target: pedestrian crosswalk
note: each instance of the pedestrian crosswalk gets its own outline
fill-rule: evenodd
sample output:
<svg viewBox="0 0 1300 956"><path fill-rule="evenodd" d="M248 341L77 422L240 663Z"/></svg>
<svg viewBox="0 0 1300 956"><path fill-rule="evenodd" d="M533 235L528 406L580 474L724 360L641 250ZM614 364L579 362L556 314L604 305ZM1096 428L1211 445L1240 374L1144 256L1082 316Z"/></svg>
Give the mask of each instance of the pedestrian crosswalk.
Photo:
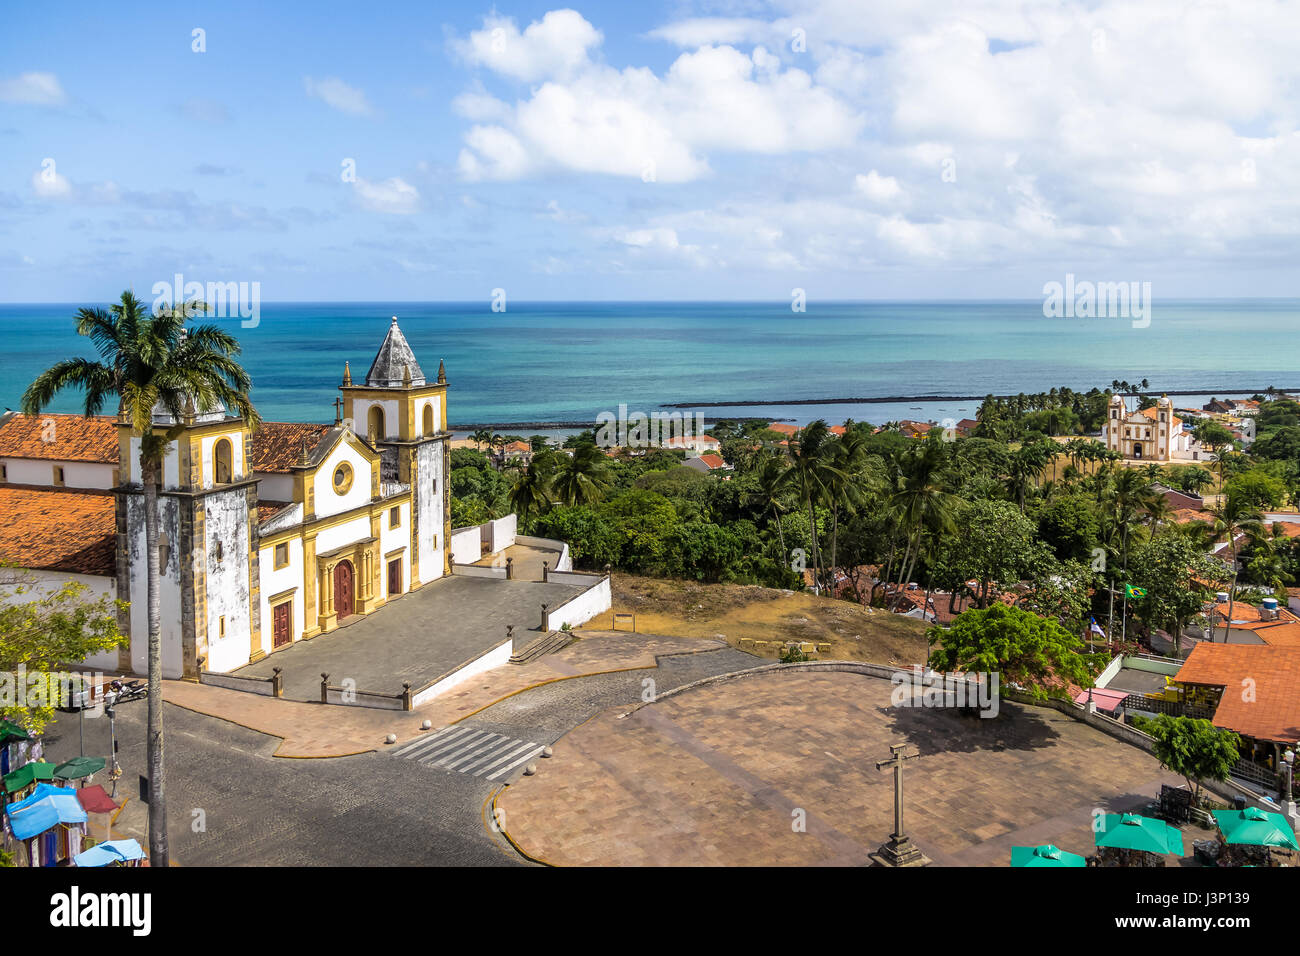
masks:
<svg viewBox="0 0 1300 956"><path fill-rule="evenodd" d="M543 750L544 744L518 739L468 725L452 725L411 741L389 752L391 756L416 761L423 765L485 778L490 781L504 780Z"/></svg>

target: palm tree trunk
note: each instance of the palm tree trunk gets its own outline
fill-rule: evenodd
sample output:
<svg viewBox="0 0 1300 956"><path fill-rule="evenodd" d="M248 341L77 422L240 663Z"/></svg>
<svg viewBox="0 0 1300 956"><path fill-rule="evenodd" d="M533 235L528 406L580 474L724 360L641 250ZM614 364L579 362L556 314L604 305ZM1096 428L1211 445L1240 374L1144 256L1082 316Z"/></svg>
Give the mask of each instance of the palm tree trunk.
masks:
<svg viewBox="0 0 1300 956"><path fill-rule="evenodd" d="M1223 643L1228 643L1230 629L1235 598L1235 592L1238 574L1236 567L1236 559L1234 554L1233 559L1234 570L1229 593L1229 601L1227 615L1225 619Z"/></svg>
<svg viewBox="0 0 1300 956"><path fill-rule="evenodd" d="M780 513L774 509L774 514L778 531L781 550L781 560L784 564L788 559L788 552L785 544L782 527L780 520Z"/></svg>
<svg viewBox="0 0 1300 956"><path fill-rule="evenodd" d="M169 863L164 782L164 744L162 718L160 597L159 532L157 477L160 463L142 454L140 458L141 471L144 484L147 588L148 649L147 668L148 702L147 707L149 822L150 866L167 867Z"/></svg>

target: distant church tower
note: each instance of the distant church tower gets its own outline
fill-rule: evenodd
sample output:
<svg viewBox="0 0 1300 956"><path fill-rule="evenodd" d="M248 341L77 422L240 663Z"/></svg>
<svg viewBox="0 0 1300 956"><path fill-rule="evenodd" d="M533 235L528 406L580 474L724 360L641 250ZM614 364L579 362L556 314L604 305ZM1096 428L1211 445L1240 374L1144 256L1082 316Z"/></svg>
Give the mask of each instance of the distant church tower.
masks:
<svg viewBox="0 0 1300 956"><path fill-rule="evenodd" d="M382 454L381 480L410 484L412 491L413 540L411 589L450 573L450 508L448 475L450 470L447 422L447 380L441 361L436 382L429 383L394 317L363 384L354 384L346 365L342 384L344 420L349 421L354 432Z"/></svg>

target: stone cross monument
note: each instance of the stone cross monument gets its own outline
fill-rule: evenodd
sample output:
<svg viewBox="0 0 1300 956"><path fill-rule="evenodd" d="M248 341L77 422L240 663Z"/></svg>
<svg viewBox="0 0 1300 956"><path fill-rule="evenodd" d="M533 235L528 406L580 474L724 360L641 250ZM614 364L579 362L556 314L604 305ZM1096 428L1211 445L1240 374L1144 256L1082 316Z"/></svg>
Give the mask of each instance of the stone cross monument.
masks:
<svg viewBox="0 0 1300 956"><path fill-rule="evenodd" d="M895 867L912 866L924 866L931 862L907 836L904 829L903 774L904 761L920 757L917 753L905 754L906 745L891 745L891 758L875 763L878 770L892 768L894 775L894 798L895 828L888 843L884 844L871 858L876 865Z"/></svg>

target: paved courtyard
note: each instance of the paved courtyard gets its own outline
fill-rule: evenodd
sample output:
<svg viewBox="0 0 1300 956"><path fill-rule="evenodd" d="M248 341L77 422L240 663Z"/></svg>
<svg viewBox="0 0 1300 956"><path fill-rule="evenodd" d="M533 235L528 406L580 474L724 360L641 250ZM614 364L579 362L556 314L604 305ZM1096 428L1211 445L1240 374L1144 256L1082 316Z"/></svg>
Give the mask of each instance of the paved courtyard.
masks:
<svg viewBox="0 0 1300 956"><path fill-rule="evenodd" d="M319 701L321 673L328 673L333 686L350 677L358 690L384 694L400 694L404 680L417 689L493 648L505 639L507 625L514 625L516 649L539 636L538 626L543 602L553 607L584 590L581 586L527 581L502 581L453 575L431 583L364 616L357 616L335 631L293 644L235 672L241 676L270 677L274 666L283 668L285 698Z"/></svg>
<svg viewBox="0 0 1300 956"><path fill-rule="evenodd" d="M543 576L542 566L544 562L550 569L554 570L561 556L559 551L518 544L514 544L495 555L490 555L474 563L478 566L503 567L507 558L512 560L512 572L515 580L534 581L541 581Z"/></svg>
<svg viewBox="0 0 1300 956"><path fill-rule="evenodd" d="M1003 703L1001 716L988 720L944 710L890 707L890 682L849 673L787 671L701 686L635 710L611 708L559 740L538 775L521 779L498 796L512 840L533 858L557 865L863 865L893 829L892 774L874 769L893 744L905 743L922 757L906 763L906 829L937 865L1007 865L1011 846L1051 842L1074 853L1092 853L1091 813L1139 808L1157 793L1161 783L1181 784L1149 755L1054 710ZM795 832L799 819L806 819L806 832Z"/></svg>

